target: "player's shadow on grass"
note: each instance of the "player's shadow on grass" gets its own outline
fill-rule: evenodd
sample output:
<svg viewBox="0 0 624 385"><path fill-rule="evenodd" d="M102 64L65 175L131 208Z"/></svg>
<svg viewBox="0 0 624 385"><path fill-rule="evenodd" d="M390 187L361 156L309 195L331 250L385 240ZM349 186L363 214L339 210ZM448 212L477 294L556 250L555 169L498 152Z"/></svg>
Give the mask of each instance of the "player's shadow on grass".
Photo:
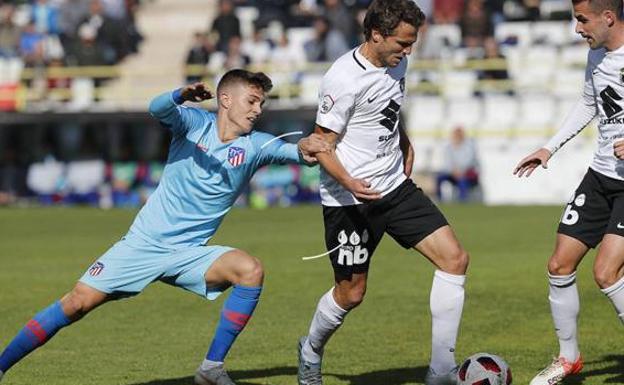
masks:
<svg viewBox="0 0 624 385"><path fill-rule="evenodd" d="M595 384L591 377L600 376L613 376L608 378L602 383L607 384L624 384L624 355L609 355L598 361L595 362L608 364L608 366L604 368L592 370L583 370L580 374L572 376L564 381L564 385L578 385L585 384L586 379L588 384ZM586 364L592 364L593 362L589 362Z"/></svg>
<svg viewBox="0 0 624 385"><path fill-rule="evenodd" d="M297 367L277 367L275 368L245 370L238 370L228 371L232 379L239 385L260 385L260 383L251 381L246 381L246 379L264 379L277 376L291 376L295 378L297 374ZM193 376L170 379L155 380L143 383L136 383L131 385L194 385ZM264 380L263 383L267 383Z"/></svg>
<svg viewBox="0 0 624 385"><path fill-rule="evenodd" d="M327 377L332 376L344 381L348 381L348 385L401 385L414 382L423 383L428 367L423 365L422 367L400 368L373 371L359 374L348 375L331 373L326 374Z"/></svg>
<svg viewBox="0 0 624 385"><path fill-rule="evenodd" d="M422 383L426 374L427 368L428 367L403 368L399 368L375 371L350 375L329 373L325 374L326 377L325 382L331 383L331 377L337 378L343 381L347 381L349 385L400 385L417 382ZM293 376L293 383L297 374L297 367L277 367L273 368L250 370L237 370L228 372L238 385L260 385L253 379L263 379L262 383L266 383L267 378L278 376ZM179 378L169 379L155 380L143 383L136 383L131 385L193 385L193 376Z"/></svg>

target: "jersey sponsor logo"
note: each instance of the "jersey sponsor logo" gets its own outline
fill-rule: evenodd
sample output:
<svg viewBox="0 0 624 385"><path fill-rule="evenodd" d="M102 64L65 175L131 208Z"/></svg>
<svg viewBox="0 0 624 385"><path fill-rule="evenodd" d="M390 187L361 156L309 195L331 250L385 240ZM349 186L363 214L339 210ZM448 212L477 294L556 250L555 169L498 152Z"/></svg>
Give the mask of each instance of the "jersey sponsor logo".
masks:
<svg viewBox="0 0 624 385"><path fill-rule="evenodd" d="M393 132L396 126L396 124L399 118L399 112L401 105L394 101L395 100L390 100L389 104L380 113L386 117L378 122L385 127L391 132Z"/></svg>
<svg viewBox="0 0 624 385"><path fill-rule="evenodd" d="M378 142L386 142L392 139L397 135L397 131L396 131L392 133L393 134L379 136L378 138Z"/></svg>
<svg viewBox="0 0 624 385"><path fill-rule="evenodd" d="M335 102L334 102L333 98L329 95L324 95L322 99L320 110L321 113L325 114L329 112L333 107Z"/></svg>
<svg viewBox="0 0 624 385"><path fill-rule="evenodd" d="M379 95L377 95L373 97L367 99L368 103L371 103L376 100Z"/></svg>
<svg viewBox="0 0 624 385"><path fill-rule="evenodd" d="M241 148L237 147L230 147L228 153L228 162L234 167L236 167L240 165L244 162L245 156L245 150Z"/></svg>
<svg viewBox="0 0 624 385"><path fill-rule="evenodd" d="M611 86L607 86L604 90L600 92L600 96L602 100L602 104L603 110L609 119L615 115L620 113L624 109L617 103L623 99Z"/></svg>
<svg viewBox="0 0 624 385"><path fill-rule="evenodd" d="M369 254L368 249L360 244L367 243L369 236L368 231L364 230L361 236L354 230L348 237L345 230L341 230L338 236L338 240L341 245L337 262L340 265L346 265L348 266L364 264L368 260Z"/></svg>
<svg viewBox="0 0 624 385"><path fill-rule="evenodd" d="M105 267L105 265L99 261L95 263L89 268L88 272L90 276L95 277L101 274Z"/></svg>

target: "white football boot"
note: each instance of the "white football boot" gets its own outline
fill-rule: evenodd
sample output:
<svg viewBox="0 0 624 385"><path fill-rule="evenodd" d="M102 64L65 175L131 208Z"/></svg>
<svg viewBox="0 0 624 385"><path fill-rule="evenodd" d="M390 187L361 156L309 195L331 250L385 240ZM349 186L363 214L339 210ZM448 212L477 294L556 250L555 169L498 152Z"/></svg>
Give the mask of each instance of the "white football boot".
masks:
<svg viewBox="0 0 624 385"><path fill-rule="evenodd" d="M459 367L454 367L450 372L443 374L438 374L434 372L430 367L428 370L425 379L425 385L456 385L458 380L457 374Z"/></svg>
<svg viewBox="0 0 624 385"><path fill-rule="evenodd" d="M564 378L570 375L579 373L583 367L583 361L581 356L573 363L568 361L564 357L555 358L550 365L545 368L534 377L530 383L530 385L552 385L560 383Z"/></svg>
<svg viewBox="0 0 624 385"><path fill-rule="evenodd" d="M210 369L206 370L201 369L201 367L197 369L194 379L195 384L200 385L235 385L225 370L223 366L217 366Z"/></svg>

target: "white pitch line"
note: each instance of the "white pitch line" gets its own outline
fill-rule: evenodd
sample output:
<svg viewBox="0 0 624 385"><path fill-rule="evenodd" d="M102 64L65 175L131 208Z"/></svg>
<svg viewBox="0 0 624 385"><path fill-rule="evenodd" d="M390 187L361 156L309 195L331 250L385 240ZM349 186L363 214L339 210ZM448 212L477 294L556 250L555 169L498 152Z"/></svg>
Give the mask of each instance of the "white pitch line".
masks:
<svg viewBox="0 0 624 385"><path fill-rule="evenodd" d="M283 134L276 137L270 140L262 145L261 148L262 149L270 143L275 140L280 139L284 137L295 135L302 135L303 133L303 131L295 131L297 132L292 132Z"/></svg>
<svg viewBox="0 0 624 385"><path fill-rule="evenodd" d="M313 256L304 257L300 258L305 261L308 260L316 259L322 257L331 253L344 245L342 243L338 245L338 246L331 250L321 254Z"/></svg>

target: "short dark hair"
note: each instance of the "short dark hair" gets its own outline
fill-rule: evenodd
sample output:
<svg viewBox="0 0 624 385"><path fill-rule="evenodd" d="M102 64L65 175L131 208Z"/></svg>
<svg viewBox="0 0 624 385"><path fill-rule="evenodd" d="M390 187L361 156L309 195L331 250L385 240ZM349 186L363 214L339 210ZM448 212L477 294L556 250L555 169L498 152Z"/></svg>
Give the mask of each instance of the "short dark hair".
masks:
<svg viewBox="0 0 624 385"><path fill-rule="evenodd" d="M574 5L587 2L592 10L597 13L607 10L614 12L616 16L619 20L624 20L624 6L622 0L571 0Z"/></svg>
<svg viewBox="0 0 624 385"><path fill-rule="evenodd" d="M222 88L237 83L244 83L258 87L266 93L270 91L273 86L272 82L268 76L262 72L253 72L242 69L234 69L225 73L217 85L217 93L219 93Z"/></svg>
<svg viewBox="0 0 624 385"><path fill-rule="evenodd" d="M367 41L371 38L373 29L379 31L384 37L392 35L394 30L402 21L407 23L418 29L424 24L426 17L422 11L413 0L374 0L367 10L364 21L364 34Z"/></svg>

